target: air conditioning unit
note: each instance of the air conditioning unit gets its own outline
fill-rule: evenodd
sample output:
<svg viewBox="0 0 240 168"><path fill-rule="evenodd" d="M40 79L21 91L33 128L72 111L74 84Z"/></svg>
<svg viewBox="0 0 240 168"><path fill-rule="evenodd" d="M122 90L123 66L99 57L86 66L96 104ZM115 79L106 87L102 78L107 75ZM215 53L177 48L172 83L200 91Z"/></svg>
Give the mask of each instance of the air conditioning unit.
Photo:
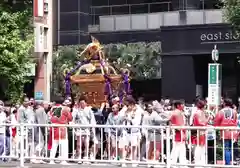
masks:
<svg viewBox="0 0 240 168"><path fill-rule="evenodd" d="M43 52L44 50L44 25L40 23L35 23L34 34L35 39L33 40L35 40L34 43L34 51L37 52Z"/></svg>

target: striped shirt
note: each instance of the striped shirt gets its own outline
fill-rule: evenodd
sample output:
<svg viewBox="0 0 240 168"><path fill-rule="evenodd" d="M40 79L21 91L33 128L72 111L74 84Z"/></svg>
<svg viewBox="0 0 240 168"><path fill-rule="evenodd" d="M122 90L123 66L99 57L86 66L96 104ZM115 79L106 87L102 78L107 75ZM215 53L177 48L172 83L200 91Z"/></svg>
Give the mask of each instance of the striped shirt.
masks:
<svg viewBox="0 0 240 168"><path fill-rule="evenodd" d="M92 111L91 107L86 107L83 109L79 108L75 108L72 113L73 121L74 124L83 125L96 125L96 122L93 111ZM76 130L76 134L80 135L81 132L81 134L85 134L89 135L90 133L90 128L81 128L83 129L77 128Z"/></svg>
<svg viewBox="0 0 240 168"><path fill-rule="evenodd" d="M120 123L120 119L119 114L110 113L108 116L107 120L106 125L119 125ZM111 133L112 135L116 135L118 129L118 134L120 133L120 129L112 128L105 128L104 132L105 131L107 133Z"/></svg>

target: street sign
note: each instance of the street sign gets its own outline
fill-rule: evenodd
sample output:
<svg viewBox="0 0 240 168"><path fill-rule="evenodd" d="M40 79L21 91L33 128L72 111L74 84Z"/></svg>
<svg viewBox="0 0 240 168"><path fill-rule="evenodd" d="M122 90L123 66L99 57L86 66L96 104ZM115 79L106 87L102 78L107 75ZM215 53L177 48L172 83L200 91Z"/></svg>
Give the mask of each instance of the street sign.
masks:
<svg viewBox="0 0 240 168"><path fill-rule="evenodd" d="M222 76L222 65L217 63L212 63L214 64L209 64L208 69L208 105L213 106L217 106L221 104L221 94Z"/></svg>
<svg viewBox="0 0 240 168"><path fill-rule="evenodd" d="M219 60L219 51L217 49L217 45L214 45L214 49L212 51L212 59L215 63L216 62Z"/></svg>
<svg viewBox="0 0 240 168"><path fill-rule="evenodd" d="M39 91L41 92L35 92L35 100L43 100L44 98L43 92Z"/></svg>

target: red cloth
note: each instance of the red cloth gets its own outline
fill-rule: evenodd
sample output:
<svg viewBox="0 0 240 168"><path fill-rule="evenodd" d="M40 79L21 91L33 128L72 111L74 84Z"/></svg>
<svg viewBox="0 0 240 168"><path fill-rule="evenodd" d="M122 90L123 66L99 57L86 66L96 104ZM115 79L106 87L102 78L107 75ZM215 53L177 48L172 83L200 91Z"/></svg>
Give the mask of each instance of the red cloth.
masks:
<svg viewBox="0 0 240 168"><path fill-rule="evenodd" d="M193 126L207 126L208 122L208 120L205 115L203 111L201 110L196 110L198 111L194 114L193 119ZM206 131L204 130L198 130L200 131L195 130L193 131L197 131L196 134L197 135L192 135L191 138L192 144L199 145L205 145L206 141Z"/></svg>
<svg viewBox="0 0 240 168"><path fill-rule="evenodd" d="M16 128L12 128L12 137L15 137L16 135L16 130L17 132Z"/></svg>
<svg viewBox="0 0 240 168"><path fill-rule="evenodd" d="M17 132L17 130L15 126L13 129L12 127L12 137L15 137ZM17 115L15 113L15 118L17 121Z"/></svg>
<svg viewBox="0 0 240 168"><path fill-rule="evenodd" d="M50 128L49 136L48 143L48 150L51 150L52 146L52 128Z"/></svg>
<svg viewBox="0 0 240 168"><path fill-rule="evenodd" d="M61 112L61 116L59 118L55 116L52 116L51 119L51 123L56 124L67 124L72 120L72 116L69 108L67 107L63 107ZM62 127L58 126L60 127L54 127L52 130L54 140L65 139L67 134L67 127Z"/></svg>
<svg viewBox="0 0 240 168"><path fill-rule="evenodd" d="M224 108L218 112L215 118L214 122L214 126L232 127L237 127L237 114L236 110L234 110L228 107ZM236 139L238 134L237 131L223 130L221 132L221 138L226 139L232 139L232 138ZM225 115L225 111L227 110L232 110L232 115L226 117ZM224 131L224 135L223 133Z"/></svg>
<svg viewBox="0 0 240 168"><path fill-rule="evenodd" d="M181 113L184 113L178 110L175 110L172 114L170 120L172 125L175 126L185 126L185 123L183 114ZM181 142L186 141L186 130L184 129L177 129L179 130L175 130L175 141L177 142Z"/></svg>
<svg viewBox="0 0 240 168"><path fill-rule="evenodd" d="M50 130L48 142L48 150L51 150L52 146L52 140L53 142L52 136L53 128L50 128ZM60 104L56 104L56 105L52 107L49 113L49 116L52 121L53 113L54 109L61 107L63 106Z"/></svg>

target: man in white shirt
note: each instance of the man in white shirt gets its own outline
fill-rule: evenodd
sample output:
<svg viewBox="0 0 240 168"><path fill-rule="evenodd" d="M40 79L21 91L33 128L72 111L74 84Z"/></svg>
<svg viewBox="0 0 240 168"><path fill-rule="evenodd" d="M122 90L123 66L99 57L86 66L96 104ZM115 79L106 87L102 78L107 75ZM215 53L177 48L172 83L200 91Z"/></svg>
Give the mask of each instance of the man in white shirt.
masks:
<svg viewBox="0 0 240 168"><path fill-rule="evenodd" d="M0 126L0 156L3 155L5 155L5 145L6 143L5 138L6 134L5 136L6 132L6 126ZM0 125L3 124L7 123L6 122L7 117L6 119L6 113L4 111L4 104L1 100L0 102Z"/></svg>
<svg viewBox="0 0 240 168"><path fill-rule="evenodd" d="M35 117L35 114L32 107L30 106L30 102L28 98L24 98L24 102L23 102L22 106L19 107L17 114L17 120L19 124L34 124ZM20 138L21 136L25 136L26 138L23 138L26 140L27 146L26 150L25 148L25 153L27 156L31 156L33 153L33 149L35 148L33 140L35 140L31 137L33 137L33 133L34 131L32 126L27 126L29 127L25 128L24 129L23 135L21 135L20 127L17 128L17 146L20 147L19 142L20 144ZM27 141L26 139L27 138Z"/></svg>
<svg viewBox="0 0 240 168"><path fill-rule="evenodd" d="M140 106L136 104L136 102L133 97L127 97L125 101L125 107L121 110L119 116L120 114L122 124L125 125L140 126L141 124L142 114L143 116L144 111ZM132 158L133 160L137 160L137 151L140 146L140 142L141 136L140 128L124 128L122 132L122 136L119 141L119 148L123 148L128 147L130 146L132 150L131 151ZM136 164L131 165L136 168L137 164ZM124 156L125 155L123 152L123 159L125 159ZM121 166L125 166L124 164Z"/></svg>
<svg viewBox="0 0 240 168"><path fill-rule="evenodd" d="M34 140L37 144L34 153L38 156L36 157L41 157L42 152L43 152L46 141L46 137L45 139L46 133L46 128L44 127L35 127L34 130L34 135L35 139ZM35 116L36 124L47 124L47 115L45 111L44 106L45 104L46 106L47 102L40 101L36 101L36 107ZM45 163L45 162L41 160L37 160L33 159L30 161L33 163Z"/></svg>
<svg viewBox="0 0 240 168"><path fill-rule="evenodd" d="M87 105L85 97L80 97L79 101L78 108L75 108L72 114L73 120L73 124L77 124L78 125L81 127L81 125L96 125L96 121L91 107ZM75 130L77 141L77 147L76 152L79 158L81 159L82 148L83 144L85 148L84 154L84 158L82 159L87 159L89 152L89 148L90 134L93 129L94 130L96 129L88 128L78 128ZM93 131L93 135L94 134L96 133Z"/></svg>

